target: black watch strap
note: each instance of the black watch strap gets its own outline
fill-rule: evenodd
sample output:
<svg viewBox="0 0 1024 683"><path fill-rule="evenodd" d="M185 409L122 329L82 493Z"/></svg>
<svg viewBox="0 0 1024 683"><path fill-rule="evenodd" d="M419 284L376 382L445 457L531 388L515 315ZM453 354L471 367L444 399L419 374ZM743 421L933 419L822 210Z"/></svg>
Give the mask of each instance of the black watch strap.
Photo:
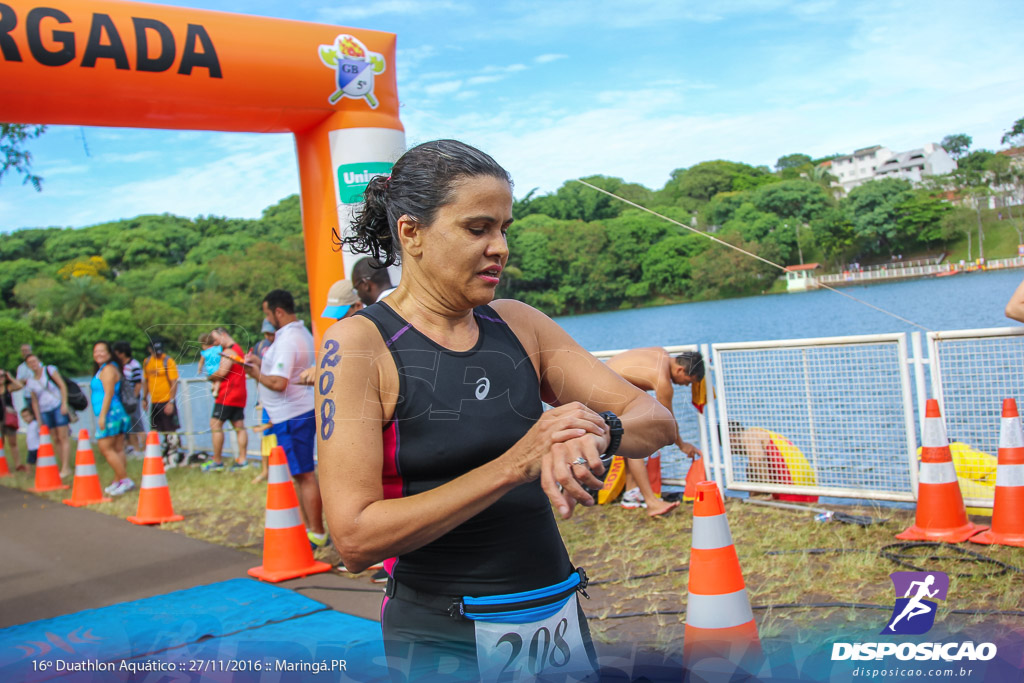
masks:
<svg viewBox="0 0 1024 683"><path fill-rule="evenodd" d="M600 414L610 431L611 436L608 447L604 455L611 456L615 454L620 446L624 430L620 418L611 411L605 411Z"/></svg>

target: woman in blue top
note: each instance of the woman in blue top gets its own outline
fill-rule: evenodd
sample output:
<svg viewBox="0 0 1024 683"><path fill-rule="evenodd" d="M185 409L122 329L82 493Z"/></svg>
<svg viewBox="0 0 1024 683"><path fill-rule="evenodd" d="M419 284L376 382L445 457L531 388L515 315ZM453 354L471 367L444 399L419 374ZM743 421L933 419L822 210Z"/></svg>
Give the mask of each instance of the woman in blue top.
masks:
<svg viewBox="0 0 1024 683"><path fill-rule="evenodd" d="M506 233L512 222L512 185L508 173L486 154L458 141L443 140L415 146L396 162L389 177L370 180L348 245L389 265L400 258L404 269L399 287L385 299L327 329L318 358L317 419L321 489L330 530L347 569L358 572L382 560L389 575L381 622L388 665L395 680L579 679L595 672L594 651L576 595L587 583L569 559L551 509L567 519L576 504L595 504L585 487L599 488L603 453L641 459L675 439L672 413L611 371L542 313L517 301L493 299L509 255Z"/></svg>
<svg viewBox="0 0 1024 683"><path fill-rule="evenodd" d="M132 420L126 412L120 400L120 391L122 372L114 359L110 345L105 341L100 341L94 344L93 355L96 371L90 383L91 393L91 402L97 425L96 435L100 451L114 472L116 478L105 490L108 495L115 496L121 495L133 489L135 485L126 473L125 435L129 432Z"/></svg>

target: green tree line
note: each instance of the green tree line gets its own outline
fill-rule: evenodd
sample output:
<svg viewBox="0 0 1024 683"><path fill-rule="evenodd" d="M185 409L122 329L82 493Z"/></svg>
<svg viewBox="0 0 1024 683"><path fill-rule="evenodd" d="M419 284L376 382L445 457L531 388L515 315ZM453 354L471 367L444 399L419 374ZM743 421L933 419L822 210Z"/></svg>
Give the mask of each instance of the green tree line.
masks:
<svg viewBox="0 0 1024 683"><path fill-rule="evenodd" d="M300 316L308 320L308 297L299 200L295 194L270 207L256 220L209 217L190 219L169 215L146 215L78 229L65 228L23 229L5 235L0 244L0 362L10 369L20 362L19 346L29 342L45 361L77 374L92 370L91 348L97 340L129 340L140 355L149 339L162 338L188 361L198 334L219 325L231 329L238 342L250 345L260 337L260 301L271 289L284 288L294 293Z"/></svg>
<svg viewBox="0 0 1024 683"><path fill-rule="evenodd" d="M943 141L958 160L960 170L917 187L898 179L873 180L839 197L825 161L799 152L780 157L774 169L718 159L673 171L664 187L655 190L618 178L598 175L583 179L615 195L663 215L668 221L572 180L539 197L534 190L513 204L515 222L509 232L510 257L498 295L519 299L553 315L747 295L767 290L779 274L778 268L712 241L709 235L778 265L818 262L833 270L852 262L884 261L892 254L936 253L982 227L982 204L992 192L1021 191L1024 183L1008 157L985 150L970 151L971 137L959 133ZM161 337L180 353L201 332L217 325L235 328L242 343L259 337L259 303L269 290L282 287L295 293L301 317L308 315L307 290L299 201L295 194L266 209L258 220L150 215L81 228L22 229L4 236L0 244L0 361L8 368L19 362L18 346L30 342L46 360L74 372L89 371L94 341L127 339L140 351L150 338ZM1008 145L1024 142L1023 118L1003 139ZM5 169L24 170L27 157L17 146ZM1009 210L1009 219L1024 234L1024 217Z"/></svg>
<svg viewBox="0 0 1024 683"><path fill-rule="evenodd" d="M958 238L957 223L947 218L953 209L936 188L914 189L907 180L888 179L868 182L839 199L830 184L835 179L807 155L796 154L781 158L775 170L728 161L710 161L673 172L666 186L656 191L616 178L596 175L583 180L674 220L670 222L570 180L551 195L525 197L514 205L515 222L509 234L511 256L501 294L522 300L553 314L577 313L665 302L701 300L753 294L767 289L779 274L779 269L710 240L709 235L782 266L815 261L831 267L893 254L940 250L947 241Z"/></svg>

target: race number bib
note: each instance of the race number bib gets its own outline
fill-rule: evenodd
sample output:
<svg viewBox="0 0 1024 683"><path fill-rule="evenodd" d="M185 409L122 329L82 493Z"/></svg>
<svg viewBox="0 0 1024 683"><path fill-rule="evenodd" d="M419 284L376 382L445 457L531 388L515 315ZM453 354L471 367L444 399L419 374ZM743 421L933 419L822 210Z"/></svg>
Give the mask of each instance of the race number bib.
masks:
<svg viewBox="0 0 1024 683"><path fill-rule="evenodd" d="M482 681L526 681L542 675L558 681L563 674L566 680L577 680L593 673L594 669L586 651L580 627L576 594L572 594L560 611L547 618L530 623L516 624L475 621L475 629L478 664Z"/></svg>

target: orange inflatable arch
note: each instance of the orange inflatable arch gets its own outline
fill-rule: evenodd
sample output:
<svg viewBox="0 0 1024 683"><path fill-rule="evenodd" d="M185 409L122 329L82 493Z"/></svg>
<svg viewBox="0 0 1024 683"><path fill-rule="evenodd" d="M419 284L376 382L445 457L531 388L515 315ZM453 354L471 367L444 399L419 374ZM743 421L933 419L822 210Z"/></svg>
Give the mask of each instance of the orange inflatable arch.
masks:
<svg viewBox="0 0 1024 683"><path fill-rule="evenodd" d="M344 232L371 176L387 173L406 145L399 117L395 72L395 38L394 34L309 23L130 2L67 0L0 0L0 119L4 122L277 133L291 132L295 134L300 178L302 215L313 332L317 340L332 320L320 318L330 285L346 273L354 257L346 252L339 257L332 240L333 231Z"/></svg>

